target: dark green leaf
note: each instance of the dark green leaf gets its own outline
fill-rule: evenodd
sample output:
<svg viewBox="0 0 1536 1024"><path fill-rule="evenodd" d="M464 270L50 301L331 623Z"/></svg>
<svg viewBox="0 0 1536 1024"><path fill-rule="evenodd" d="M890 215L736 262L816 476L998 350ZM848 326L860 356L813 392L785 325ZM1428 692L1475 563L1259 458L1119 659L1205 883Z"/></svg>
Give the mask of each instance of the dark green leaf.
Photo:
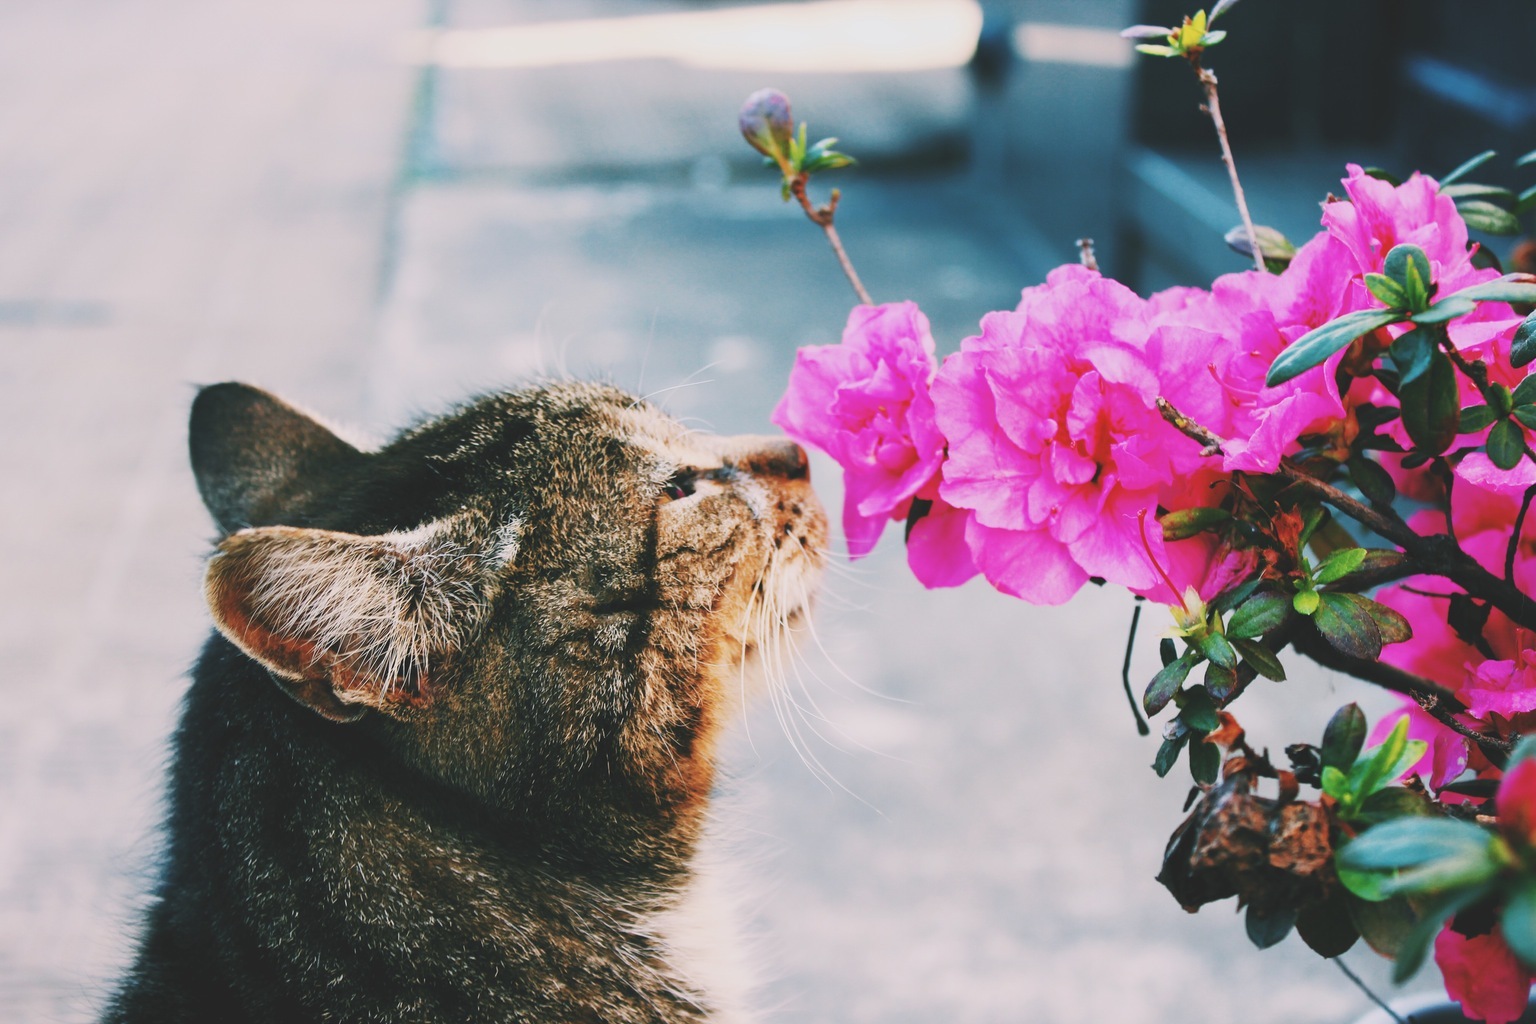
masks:
<svg viewBox="0 0 1536 1024"><path fill-rule="evenodd" d="M1536 404L1523 404L1515 407L1512 411L1514 418L1528 428L1536 430Z"/></svg>
<svg viewBox="0 0 1536 1024"><path fill-rule="evenodd" d="M1358 594L1352 593L1342 593L1343 597L1373 619L1381 636L1383 645L1404 642L1412 638L1412 628L1406 617L1387 606Z"/></svg>
<svg viewBox="0 0 1536 1024"><path fill-rule="evenodd" d="M1233 638L1232 643L1244 660L1256 673L1274 681L1285 681L1286 677L1283 665L1269 648L1255 640L1240 638Z"/></svg>
<svg viewBox="0 0 1536 1024"><path fill-rule="evenodd" d="M1313 534L1328 518L1328 510L1320 504L1309 508L1304 512L1302 529L1299 534L1297 544L1298 550L1304 548Z"/></svg>
<svg viewBox="0 0 1536 1024"><path fill-rule="evenodd" d="M1428 370L1433 355L1436 349L1436 343L1430 332L1416 328L1395 339L1387 352L1398 372L1400 383L1415 380Z"/></svg>
<svg viewBox="0 0 1536 1024"><path fill-rule="evenodd" d="M1486 448L1489 459L1501 470L1510 470L1518 466L1524 455L1525 448L1524 431L1514 420L1504 419L1495 424L1488 436Z"/></svg>
<svg viewBox="0 0 1536 1024"><path fill-rule="evenodd" d="M1359 310L1345 315L1309 332L1288 348L1281 352L1269 369L1266 381L1266 386L1275 386L1319 365L1360 336L1402 319L1401 315L1391 310Z"/></svg>
<svg viewBox="0 0 1536 1024"><path fill-rule="evenodd" d="M1526 317L1516 332L1512 340L1510 354L1511 364L1517 368L1524 366L1536 359L1536 311Z"/></svg>
<svg viewBox="0 0 1536 1024"><path fill-rule="evenodd" d="M1426 862L1414 868L1400 871L1385 885L1385 891L1413 896L1456 891L1471 886L1481 886L1493 879L1501 870L1501 862L1485 847L1479 851L1453 857L1448 857ZM1398 818L1394 821L1415 820L1428 820Z"/></svg>
<svg viewBox="0 0 1536 1024"><path fill-rule="evenodd" d="M1292 613L1291 600L1283 594L1272 591L1265 591L1254 595L1236 609L1227 624L1227 634L1234 638L1250 638L1260 636L1282 626Z"/></svg>
<svg viewBox="0 0 1536 1024"><path fill-rule="evenodd" d="M1299 912L1296 919L1296 932L1314 952L1326 958L1337 957L1348 951L1359 938L1359 933L1349 916L1347 898L1343 890L1334 887L1324 899L1307 904Z"/></svg>
<svg viewBox="0 0 1536 1024"><path fill-rule="evenodd" d="M1381 901L1371 901L1351 896L1345 898L1349 915L1362 937L1375 952L1387 958L1395 957L1408 938L1418 920L1418 916L1404 898L1399 897Z"/></svg>
<svg viewBox="0 0 1536 1024"><path fill-rule="evenodd" d="M1182 685L1189 672L1201 657L1192 650L1186 652L1172 663L1167 665L1154 676L1143 697L1143 706L1149 716L1158 714L1169 702Z"/></svg>
<svg viewBox="0 0 1536 1024"><path fill-rule="evenodd" d="M1517 216L1523 216L1536 206L1536 186L1532 186L1519 194L1514 209Z"/></svg>
<svg viewBox="0 0 1536 1024"><path fill-rule="evenodd" d="M1333 582L1358 569L1363 563L1366 557L1366 552L1364 548L1355 547L1336 550L1325 559L1314 575L1314 581L1318 584L1325 584Z"/></svg>
<svg viewBox="0 0 1536 1024"><path fill-rule="evenodd" d="M1392 894L1387 891L1387 884L1391 877L1388 873L1376 871L1357 871L1343 866L1336 863L1335 868L1338 879L1352 896L1369 903L1378 903L1392 899ZM1364 926L1361 927L1362 934L1366 934Z"/></svg>
<svg viewBox="0 0 1536 1024"><path fill-rule="evenodd" d="M1488 854L1493 838L1491 833L1470 822L1440 816L1424 817L1413 816L1395 819L1367 830L1352 840L1338 852L1338 864L1357 871L1410 869L1435 861Z"/></svg>
<svg viewBox="0 0 1536 1024"><path fill-rule="evenodd" d="M1180 753L1191 736L1186 730L1174 739L1165 739L1159 749L1153 765L1154 769L1159 777L1165 777L1177 762Z"/></svg>
<svg viewBox="0 0 1536 1024"><path fill-rule="evenodd" d="M1380 631L1373 618L1358 607L1343 594L1323 593L1319 595L1320 602L1313 616L1313 622L1326 641L1337 650L1351 657L1374 661L1380 654L1382 643Z"/></svg>
<svg viewBox="0 0 1536 1024"><path fill-rule="evenodd" d="M1204 678L1206 687L1210 694L1215 700L1224 701L1234 693L1238 685L1239 679L1236 668L1228 668L1208 662Z"/></svg>
<svg viewBox="0 0 1536 1024"><path fill-rule="evenodd" d="M1492 424L1495 418L1493 411L1488 405L1482 404L1462 409L1458 433L1465 434L1475 433L1485 429Z"/></svg>
<svg viewBox="0 0 1536 1024"><path fill-rule="evenodd" d="M1220 633L1210 633L1196 641L1199 649L1211 662L1224 668L1234 668L1237 663L1237 657L1226 637Z"/></svg>
<svg viewBox="0 0 1536 1024"><path fill-rule="evenodd" d="M1536 283L1529 274L1509 274L1498 279L1470 286L1451 295L1446 298L1466 298L1479 302L1536 303Z"/></svg>
<svg viewBox="0 0 1536 1024"><path fill-rule="evenodd" d="M1428 799L1420 792L1397 786L1390 786L1379 790L1367 797L1349 819L1354 823L1366 825L1375 825L1406 816L1426 816L1434 813Z"/></svg>
<svg viewBox="0 0 1536 1024"><path fill-rule="evenodd" d="M1453 441L1459 428L1460 399L1455 368L1444 352L1437 349L1432 358L1430 370L1420 378L1399 388L1403 423L1421 454L1437 455L1445 451Z"/></svg>
<svg viewBox="0 0 1536 1024"><path fill-rule="evenodd" d="M1215 783L1219 774L1221 755L1219 748L1213 744L1204 742L1202 738L1190 741L1189 750L1189 758L1191 774L1194 780L1203 785L1211 785Z"/></svg>
<svg viewBox="0 0 1536 1024"><path fill-rule="evenodd" d="M1519 223L1516 217L1509 211L1492 203L1480 200L1464 200L1456 202L1456 208L1469 228L1497 235L1513 235L1519 232Z"/></svg>
<svg viewBox="0 0 1536 1024"><path fill-rule="evenodd" d="M1519 880L1504 909L1500 921L1504 937L1511 950L1528 968L1536 967L1536 880L1528 876Z"/></svg>
<svg viewBox="0 0 1536 1024"><path fill-rule="evenodd" d="M1399 177L1388 171L1379 167L1372 166L1364 168L1363 173L1367 176L1377 180L1382 180L1396 187L1401 185L1402 181Z"/></svg>
<svg viewBox="0 0 1536 1024"><path fill-rule="evenodd" d="M1172 639L1165 637L1160 640L1159 645L1159 654L1162 665L1166 667L1174 662L1178 657L1176 645Z"/></svg>
<svg viewBox="0 0 1536 1024"><path fill-rule="evenodd" d="M1486 602L1481 602L1464 593L1454 593L1450 599L1448 609L1447 622L1463 642L1473 647L1482 647L1486 645L1483 632L1491 612L1491 605Z"/></svg>
<svg viewBox="0 0 1536 1024"><path fill-rule="evenodd" d="M1497 155L1495 150L1490 149L1482 152L1470 158L1439 179L1442 187L1452 184L1483 165Z"/></svg>
<svg viewBox="0 0 1536 1024"><path fill-rule="evenodd" d="M1481 886L1446 894L1423 907L1417 923L1399 948L1392 976L1395 983L1400 984L1412 976L1420 967L1432 941L1448 918L1483 898L1487 893L1487 886Z"/></svg>
<svg viewBox="0 0 1536 1024"><path fill-rule="evenodd" d="M1516 406L1525 404L1536 403L1536 374L1528 374L1514 389L1511 396L1511 403Z"/></svg>
<svg viewBox="0 0 1536 1024"><path fill-rule="evenodd" d="M1191 731L1204 734L1219 728L1220 722L1214 702L1208 692L1199 685L1183 692L1178 699L1181 709L1179 717Z"/></svg>
<svg viewBox="0 0 1536 1024"><path fill-rule="evenodd" d="M1353 765L1363 746L1368 730L1366 717L1357 704L1352 702L1340 708L1332 717L1326 727L1320 750L1321 764L1346 770Z"/></svg>
<svg viewBox="0 0 1536 1024"><path fill-rule="evenodd" d="M1162 526L1164 539L1170 541L1186 539L1231 519L1230 513L1220 508L1208 507L1195 507L1171 512L1159 518L1159 522Z"/></svg>
<svg viewBox="0 0 1536 1024"><path fill-rule="evenodd" d="M1213 607L1219 612L1225 614L1244 603L1264 582L1261 578L1255 578L1223 592L1213 603Z"/></svg>
<svg viewBox="0 0 1536 1024"><path fill-rule="evenodd" d="M1475 310L1476 302L1470 297L1458 293L1446 297L1432 304L1425 310L1412 317L1412 322L1421 325L1427 325L1444 323L1452 319L1469 314Z"/></svg>
<svg viewBox="0 0 1536 1024"><path fill-rule="evenodd" d="M1348 460L1348 467L1351 479L1359 491L1373 504L1385 506L1391 505L1396 496L1395 484L1390 474L1375 461L1357 453Z"/></svg>
<svg viewBox="0 0 1536 1024"><path fill-rule="evenodd" d="M1285 938L1296 924L1297 913L1294 909L1282 908L1263 913L1259 911L1257 905L1251 903L1246 910L1245 924L1248 937L1260 949L1267 949L1277 944Z"/></svg>

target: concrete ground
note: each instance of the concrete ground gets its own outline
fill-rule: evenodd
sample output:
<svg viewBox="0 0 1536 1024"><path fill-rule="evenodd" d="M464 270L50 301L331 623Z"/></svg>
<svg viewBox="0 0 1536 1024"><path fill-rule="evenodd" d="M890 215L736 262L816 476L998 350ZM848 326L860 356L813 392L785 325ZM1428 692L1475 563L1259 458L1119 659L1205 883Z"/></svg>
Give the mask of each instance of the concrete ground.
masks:
<svg viewBox="0 0 1536 1024"><path fill-rule="evenodd" d="M197 584L210 529L184 463L184 416L195 384L238 377L377 435L455 398L546 371L605 376L719 431L764 431L797 345L835 341L851 298L817 232L778 198L733 132L739 97L772 79L792 91L799 114L872 159L873 170L843 173L842 233L877 299L918 298L944 351L1072 252L1075 233L1107 235L1120 74L1111 63L1031 64L1004 99L976 105L962 72L773 75L703 70L650 60L551 67L420 70L402 58L407 33L664 10L662 4L301 0L10 0L0 10L0 467L0 651L0 1019L89 1021L127 957L153 863L160 782L185 670L208 627ZM1188 918L1152 879L1186 789L1149 771L1155 741L1136 737L1117 679L1130 603L1122 594L1090 592L1063 609L1033 609L977 585L928 594L910 580L893 537L871 559L834 571L794 697L814 713L782 723L765 701L732 737L726 819L762 974L764 1019L789 1022L1344 1022L1366 1009L1364 997L1294 940L1260 954L1225 907ZM1274 747L1319 735L1330 709L1359 695L1350 683L1317 674L1252 693L1239 710L1257 741ZM1035 4L1036 18L1117 24L1125 5ZM1005 164L995 135L1000 115L1021 119L1033 144ZM1148 625L1134 677L1151 676L1158 623ZM835 471L814 467L828 506L839 504ZM1358 950L1346 959L1376 981L1382 965ZM960 146L980 125L979 160L966 164ZM1038 198L1034 207L997 200L1001 189Z"/></svg>

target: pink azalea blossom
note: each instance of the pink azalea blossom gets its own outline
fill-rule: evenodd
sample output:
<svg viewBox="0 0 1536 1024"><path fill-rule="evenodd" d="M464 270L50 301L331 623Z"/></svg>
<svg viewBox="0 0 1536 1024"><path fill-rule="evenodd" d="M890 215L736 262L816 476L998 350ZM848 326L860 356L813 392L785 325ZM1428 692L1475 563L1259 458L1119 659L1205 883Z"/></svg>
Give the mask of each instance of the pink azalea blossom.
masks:
<svg viewBox="0 0 1536 1024"><path fill-rule="evenodd" d="M1536 849L1536 759L1527 758L1516 765L1506 773L1500 784L1497 799L1500 832L1512 843L1525 850Z"/></svg>
<svg viewBox="0 0 1536 1024"><path fill-rule="evenodd" d="M797 440L823 449L843 467L845 484L843 524L851 557L862 557L873 548L888 520L905 518L915 495L934 479L944 454L944 439L936 426L929 385L936 368L935 348L927 319L913 302L857 307L850 314L841 344L800 348L786 392L771 419Z"/></svg>
<svg viewBox="0 0 1536 1024"><path fill-rule="evenodd" d="M1448 927L1440 932L1435 941L1435 959L1442 973L1448 995L1458 1003L1467 1017L1491 1024L1510 1024L1525 1012L1533 976L1513 955L1497 928L1483 936L1467 937Z"/></svg>
<svg viewBox="0 0 1536 1024"><path fill-rule="evenodd" d="M950 443L939 492L950 505L975 513L966 523L966 540L979 569L1000 589L1037 603L1061 603L1095 575L1131 588L1154 588L1161 581L1148 553L1148 531L1160 537L1155 521L1145 528L1164 489L1201 466L1200 450L1164 422L1153 405L1163 386L1146 357L1145 303L1126 288L1077 265L1053 270L1044 285L1026 290L1016 311L988 314L979 336L966 339L958 353L946 359L932 386L938 424Z"/></svg>

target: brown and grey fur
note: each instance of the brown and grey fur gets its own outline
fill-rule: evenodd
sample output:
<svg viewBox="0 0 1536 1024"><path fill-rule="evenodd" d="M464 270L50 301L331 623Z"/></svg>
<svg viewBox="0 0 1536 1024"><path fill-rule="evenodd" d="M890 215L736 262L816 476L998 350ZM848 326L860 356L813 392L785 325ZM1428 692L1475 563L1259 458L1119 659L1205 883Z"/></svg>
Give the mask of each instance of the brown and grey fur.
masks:
<svg viewBox="0 0 1536 1024"><path fill-rule="evenodd" d="M826 529L797 446L772 439L724 439L690 432L646 404L607 386L561 383L485 398L365 453L272 396L237 383L203 389L192 410L192 459L200 489L222 532L205 584L217 630L199 660L175 742L165 871L138 956L104 1021L240 1024L327 1022L678 1022L736 1020L736 1011L669 936L667 921L685 911L715 766L716 737L738 693L742 660L800 615L820 564Z"/></svg>

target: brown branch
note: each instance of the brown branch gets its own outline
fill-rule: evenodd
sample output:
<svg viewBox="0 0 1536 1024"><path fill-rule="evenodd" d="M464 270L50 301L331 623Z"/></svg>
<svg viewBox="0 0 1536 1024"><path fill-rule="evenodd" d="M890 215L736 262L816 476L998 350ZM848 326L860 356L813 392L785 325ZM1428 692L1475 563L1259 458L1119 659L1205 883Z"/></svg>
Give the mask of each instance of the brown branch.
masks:
<svg viewBox="0 0 1536 1024"><path fill-rule="evenodd" d="M1266 266L1236 167L1226 127L1221 114L1216 77L1214 73L1200 65L1197 56L1191 56L1191 62L1206 96L1206 102L1203 109L1210 117L1217 133L1224 162L1228 172L1236 203L1252 253L1256 269L1261 272L1266 271Z"/></svg>
<svg viewBox="0 0 1536 1024"><path fill-rule="evenodd" d="M1336 650L1314 631L1300 630L1291 642L1295 650L1325 668L1345 673L1388 690L1416 698L1423 694L1443 703L1462 707L1451 690L1431 680L1384 662L1353 658Z"/></svg>
<svg viewBox="0 0 1536 1024"><path fill-rule="evenodd" d="M874 301L866 290L844 248L834 224L835 211L840 199L840 190L833 189L828 203L819 207L815 206L808 197L807 190L808 174L802 173L790 181L791 192L799 202L809 219L823 229L844 273L860 301L866 305L873 305Z"/></svg>
<svg viewBox="0 0 1536 1024"><path fill-rule="evenodd" d="M1536 631L1536 603L1511 583L1488 571L1462 550L1453 537L1442 534L1425 536L1414 531L1398 516L1384 514L1362 503L1329 484L1306 473L1288 460L1281 460L1277 473L1309 490L1320 499L1379 535L1401 547L1417 564L1421 573L1444 577L1459 585L1470 594L1487 600L1519 625ZM1202 445L1202 454L1208 456L1222 454L1222 439L1183 415L1164 398L1158 397L1156 404L1163 418L1181 432Z"/></svg>
<svg viewBox="0 0 1536 1024"><path fill-rule="evenodd" d="M1444 707L1442 698L1432 693L1411 693L1419 706L1439 723L1475 743L1489 761L1497 767L1504 768L1515 745L1514 741L1487 735L1473 729L1456 719L1454 714Z"/></svg>

